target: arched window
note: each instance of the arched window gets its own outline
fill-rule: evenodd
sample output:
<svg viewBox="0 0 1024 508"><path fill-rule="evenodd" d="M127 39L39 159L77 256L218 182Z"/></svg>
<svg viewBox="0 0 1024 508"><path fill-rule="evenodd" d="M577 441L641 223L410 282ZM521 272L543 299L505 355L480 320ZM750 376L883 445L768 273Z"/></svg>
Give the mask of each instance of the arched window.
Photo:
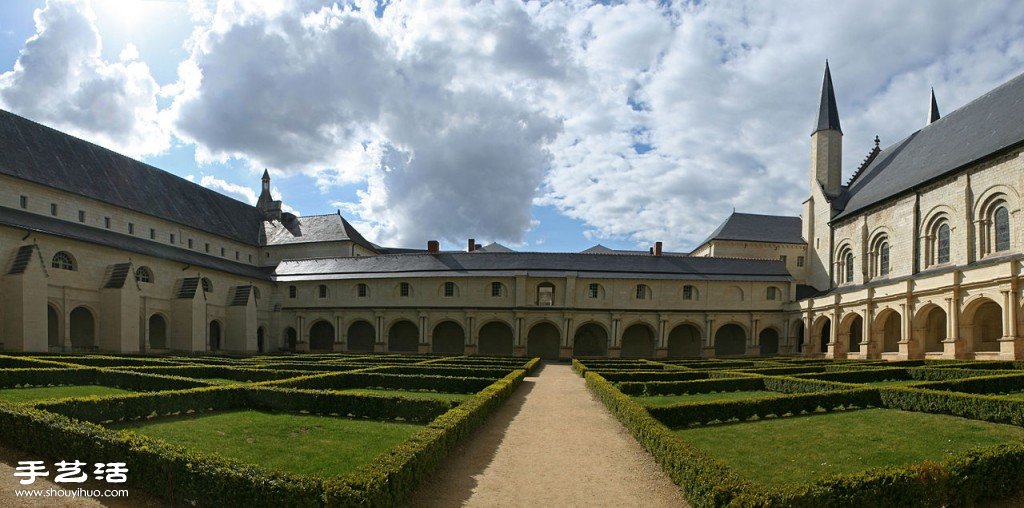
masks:
<svg viewBox="0 0 1024 508"><path fill-rule="evenodd" d="M650 299L651 295L651 290L647 285L643 284L637 284L635 290L635 297L639 300L643 300Z"/></svg>
<svg viewBox="0 0 1024 508"><path fill-rule="evenodd" d="M444 283L443 290L443 297L452 297L456 296L456 286L454 282L448 281Z"/></svg>
<svg viewBox="0 0 1024 508"><path fill-rule="evenodd" d="M210 279L204 277L204 278L201 279L201 283L202 287L204 293L212 293L213 291L213 287L212 283Z"/></svg>
<svg viewBox="0 0 1024 508"><path fill-rule="evenodd" d="M944 222L937 228L936 241L936 251L935 258L937 264L942 264L950 262L950 228L948 224Z"/></svg>
<svg viewBox="0 0 1024 508"><path fill-rule="evenodd" d="M491 283L491 297L500 297L504 296L505 291L504 290L504 285L500 282L495 281Z"/></svg>
<svg viewBox="0 0 1024 508"><path fill-rule="evenodd" d="M358 283L356 289L357 297L362 298L368 297L369 291L368 285L364 283Z"/></svg>
<svg viewBox="0 0 1024 508"><path fill-rule="evenodd" d="M889 258L890 260L889 251L890 249L888 241L883 241L879 248L879 275L883 277L889 275Z"/></svg>
<svg viewBox="0 0 1024 508"><path fill-rule="evenodd" d="M144 266L141 266L136 269L135 274L135 278L137 282L142 283L153 283L153 275L150 269Z"/></svg>
<svg viewBox="0 0 1024 508"><path fill-rule="evenodd" d="M854 257L852 252L847 252L844 257L845 273L845 282L849 283L853 282L854 268Z"/></svg>
<svg viewBox="0 0 1024 508"><path fill-rule="evenodd" d="M836 279L838 283L851 283L854 279L854 258L852 250L849 246L841 248L837 262L835 271L836 273Z"/></svg>
<svg viewBox="0 0 1024 508"><path fill-rule="evenodd" d="M542 283L537 286L537 304L543 306L550 306L554 305L554 292L555 288L553 284L549 283Z"/></svg>
<svg viewBox="0 0 1024 508"><path fill-rule="evenodd" d="M322 285L318 285L318 298L323 299L327 298L328 296L328 288L326 285L320 284Z"/></svg>
<svg viewBox="0 0 1024 508"><path fill-rule="evenodd" d="M404 297L409 297L411 294L411 287L409 283L405 282L401 282L399 285L399 296Z"/></svg>
<svg viewBox="0 0 1024 508"><path fill-rule="evenodd" d="M683 300L698 300L698 293L695 287L691 285L685 285L683 288Z"/></svg>
<svg viewBox="0 0 1024 508"><path fill-rule="evenodd" d="M999 206L993 215L994 231L994 248L995 252L1000 252L1010 250L1010 231L1009 212L1005 206Z"/></svg>
<svg viewBox="0 0 1024 508"><path fill-rule="evenodd" d="M56 253L52 259L51 266L56 269L75 271L76 269L76 264L74 258L67 252L62 251Z"/></svg>

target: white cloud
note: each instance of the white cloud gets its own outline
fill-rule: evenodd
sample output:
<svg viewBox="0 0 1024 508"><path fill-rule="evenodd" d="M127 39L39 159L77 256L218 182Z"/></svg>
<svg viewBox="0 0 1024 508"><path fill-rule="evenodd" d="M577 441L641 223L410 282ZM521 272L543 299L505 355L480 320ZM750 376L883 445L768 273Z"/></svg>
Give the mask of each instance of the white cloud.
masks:
<svg viewBox="0 0 1024 508"><path fill-rule="evenodd" d="M256 204L258 200L259 194L255 189L242 185L232 183L220 178L209 175L205 175L200 179L199 184L203 186L252 205ZM282 211L297 215L301 215L297 210L285 203L282 203ZM283 200L280 190L275 187L271 187L271 195L277 200ZM184 178L190 181L194 181L194 175L189 175Z"/></svg>
<svg viewBox="0 0 1024 508"><path fill-rule="evenodd" d="M156 100L159 89L146 64L138 60L138 51L133 46L125 47L116 63L101 59L101 41L95 25L95 16L88 4L73 0L47 0L46 7L35 11L36 33L26 41L13 69L0 75L0 102L6 109L130 155L137 156L162 152L169 147L169 132L160 118Z"/></svg>

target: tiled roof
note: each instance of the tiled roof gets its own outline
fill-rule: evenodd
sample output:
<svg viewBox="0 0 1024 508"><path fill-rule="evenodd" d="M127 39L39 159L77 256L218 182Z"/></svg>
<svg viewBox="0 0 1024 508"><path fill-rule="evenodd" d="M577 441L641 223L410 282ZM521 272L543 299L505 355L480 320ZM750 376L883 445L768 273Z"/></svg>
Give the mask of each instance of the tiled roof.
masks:
<svg viewBox="0 0 1024 508"><path fill-rule="evenodd" d="M1022 74L883 150L856 177L833 204L841 210L832 220L840 220L876 204L904 193L922 184L956 171L996 153L1024 142L1024 78Z"/></svg>
<svg viewBox="0 0 1024 508"><path fill-rule="evenodd" d="M251 245L257 245L263 216L256 208L149 165L0 109L0 173L167 220Z"/></svg>
<svg viewBox="0 0 1024 508"><path fill-rule="evenodd" d="M346 220L339 214L335 214L304 216L299 217L291 216L282 217L282 221L271 221L263 222L264 231L267 245L277 245L320 242L352 241L371 250L378 250L375 246L369 242Z"/></svg>
<svg viewBox="0 0 1024 508"><path fill-rule="evenodd" d="M702 246L714 240L723 240L774 243L800 244L805 242L802 236L802 223L800 217L778 216L740 213L734 212L700 245Z"/></svg>

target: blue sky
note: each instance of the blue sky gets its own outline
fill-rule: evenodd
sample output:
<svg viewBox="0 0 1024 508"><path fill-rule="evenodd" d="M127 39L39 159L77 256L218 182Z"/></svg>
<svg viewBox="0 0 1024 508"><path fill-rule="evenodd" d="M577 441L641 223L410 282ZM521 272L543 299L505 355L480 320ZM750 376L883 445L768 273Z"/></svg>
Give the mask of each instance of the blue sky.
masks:
<svg viewBox="0 0 1024 508"><path fill-rule="evenodd" d="M434 237L451 247L463 247L466 238L500 242L522 250L577 251L598 243L617 248L645 248L660 239L671 251L691 249L732 210L796 215L807 192L808 144L825 57L830 59L845 134L844 173L852 174L878 134L886 146L924 126L929 88L934 87L943 114L1024 71L1024 12L1012 2L766 2L652 2L395 1L382 6L370 0L341 3L310 0L247 2L232 0L25 0L0 4L0 107L115 149L239 199L253 200L263 167L271 168L275 190L293 210L306 215L340 211L380 244L415 247Z"/></svg>

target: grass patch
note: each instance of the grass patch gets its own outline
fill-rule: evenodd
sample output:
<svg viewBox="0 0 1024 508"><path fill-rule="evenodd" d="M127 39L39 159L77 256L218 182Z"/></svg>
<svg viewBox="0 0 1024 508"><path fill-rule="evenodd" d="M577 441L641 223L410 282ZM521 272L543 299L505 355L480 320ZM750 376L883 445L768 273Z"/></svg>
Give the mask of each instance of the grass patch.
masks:
<svg viewBox="0 0 1024 508"><path fill-rule="evenodd" d="M396 446L423 427L413 424L283 413L270 413L252 410L245 410L159 420L111 427L135 432L202 452L212 453L273 469L300 474L326 477L348 472Z"/></svg>
<svg viewBox="0 0 1024 508"><path fill-rule="evenodd" d="M34 387L4 389L0 389L0 401L15 403L30 403L72 397L117 395L135 393L127 390L99 385L74 385L70 386Z"/></svg>
<svg viewBox="0 0 1024 508"><path fill-rule="evenodd" d="M938 461L956 453L974 448L1024 439L1024 429L1009 425L996 424L943 415L882 409L866 409L796 417L771 419L737 424L705 426L677 431L687 442L712 454L749 479L771 485L807 483L827 473L855 473L874 467L917 464L925 460Z"/></svg>
<svg viewBox="0 0 1024 508"><path fill-rule="evenodd" d="M342 390L345 394L360 395L397 396L415 399L422 399L452 401L463 401L473 396L472 394L450 393L433 392L429 391L403 390L358 388L356 389L348 389Z"/></svg>
<svg viewBox="0 0 1024 508"><path fill-rule="evenodd" d="M694 394L672 395L642 396L633 396L634 400L641 404L651 406L659 406L680 403L691 403L714 402L748 399L766 399L776 397L785 394L763 390L755 390L751 391L713 392Z"/></svg>

